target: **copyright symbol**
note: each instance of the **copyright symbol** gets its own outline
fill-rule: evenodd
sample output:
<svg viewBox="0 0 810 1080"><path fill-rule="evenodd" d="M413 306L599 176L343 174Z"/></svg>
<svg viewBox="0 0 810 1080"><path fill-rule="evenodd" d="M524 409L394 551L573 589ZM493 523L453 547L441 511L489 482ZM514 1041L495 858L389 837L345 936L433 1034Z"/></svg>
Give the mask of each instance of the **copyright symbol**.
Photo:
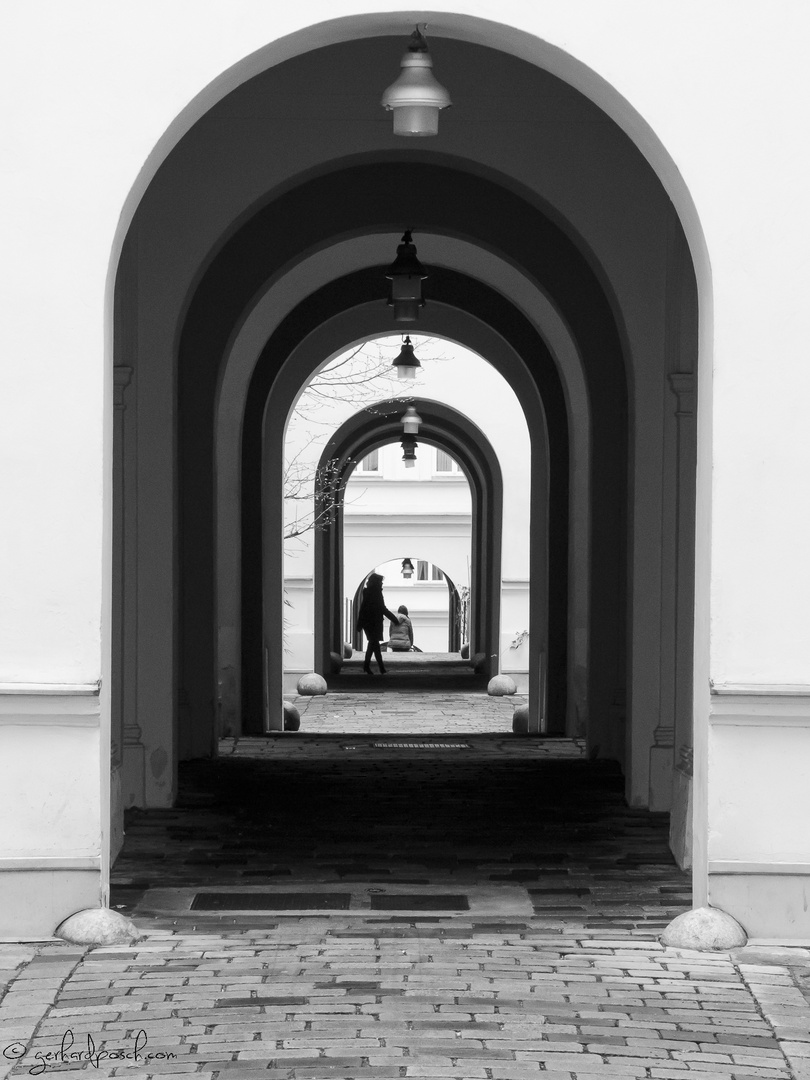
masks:
<svg viewBox="0 0 810 1080"><path fill-rule="evenodd" d="M5 1047L3 1051L3 1056L8 1060L15 1060L22 1057L25 1053L26 1049L26 1044L21 1042L15 1042Z"/></svg>

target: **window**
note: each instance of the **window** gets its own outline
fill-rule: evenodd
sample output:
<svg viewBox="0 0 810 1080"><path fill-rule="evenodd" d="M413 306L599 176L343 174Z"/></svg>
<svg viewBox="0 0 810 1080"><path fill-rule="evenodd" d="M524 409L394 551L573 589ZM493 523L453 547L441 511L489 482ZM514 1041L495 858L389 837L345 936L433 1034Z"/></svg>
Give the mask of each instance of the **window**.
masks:
<svg viewBox="0 0 810 1080"><path fill-rule="evenodd" d="M361 460L359 466L359 471L365 473L374 473L379 472L379 448L372 451Z"/></svg>
<svg viewBox="0 0 810 1080"><path fill-rule="evenodd" d="M418 560L416 570L416 580L421 581L445 581L445 575L439 567L426 560Z"/></svg>
<svg viewBox="0 0 810 1080"><path fill-rule="evenodd" d="M456 473L460 471L458 463L447 453L441 449L437 449L436 454L436 473Z"/></svg>

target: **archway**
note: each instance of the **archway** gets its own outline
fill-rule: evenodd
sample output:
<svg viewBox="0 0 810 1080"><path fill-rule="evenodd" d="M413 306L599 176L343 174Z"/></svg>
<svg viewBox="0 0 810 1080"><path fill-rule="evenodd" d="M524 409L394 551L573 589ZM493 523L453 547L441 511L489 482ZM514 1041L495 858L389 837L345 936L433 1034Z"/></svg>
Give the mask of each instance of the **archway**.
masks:
<svg viewBox="0 0 810 1080"><path fill-rule="evenodd" d="M418 568L424 570L424 577L419 580L433 584L441 582L444 602L443 608L432 607L428 614L444 624L438 628L443 640L439 640L435 627L425 627L423 623L418 625L413 642L413 651L432 654L442 654L459 653L461 641L458 625L458 615L460 604L459 591L450 576L438 565L422 558L422 552L417 551L415 561ZM397 578L399 569L399 560L393 560L389 563L380 564L373 570L385 577L388 570L385 588L386 602L394 612L401 611L414 623L417 619L409 589L399 594ZM366 647L362 633L356 626L363 590L370 575L366 574L354 589L348 588L352 592L351 603L346 605L351 617L344 626L344 642L352 645L353 650L360 651Z"/></svg>
<svg viewBox="0 0 810 1080"><path fill-rule="evenodd" d="M503 512L503 482L497 458L485 434L457 411L443 404L419 397L412 402L422 420L419 436L420 444L439 446L456 458L468 478L472 497L471 568L474 603L471 636L472 652L482 652L488 657L498 650L501 577L501 543ZM339 651L341 622L340 591L342 560L343 504L339 500L333 526L317 533L315 539L315 600L316 658L323 671L328 670L329 651ZM401 433L402 402L392 401L376 406L373 414L357 413L337 431L324 450L321 462L334 461L339 483L344 484L356 461L376 447L395 440ZM535 697L535 719L539 726L539 703ZM539 649L535 661L535 672L540 659Z"/></svg>
<svg viewBox="0 0 810 1080"><path fill-rule="evenodd" d="M477 322L479 337L487 328L479 317L465 316L465 307L487 312L491 345L487 352L507 365L513 386L518 388L535 437L533 441L535 488L538 507L546 507L543 474L548 470L550 514L557 521L567 521L570 464L565 397L554 362L543 338L503 296L463 275L435 269L431 279L435 295L423 322L425 329L447 334L452 318ZM282 350L288 353L274 385L274 370L268 362L277 343L273 340L264 348L252 378L242 430L243 540L256 527L259 492L264 489L266 506L273 502L255 470L261 450L260 413L265 417L265 456L269 440L281 436L277 417L286 413L306 373L299 368L301 358L329 354L337 344L356 338L360 329L370 336L387 324L382 305L362 304L382 276L382 266L350 275L312 295L292 312L278 332L290 334ZM608 531L594 549L597 564L590 573L600 599L591 598L591 605L622 619L623 603L618 584L623 575L621 521L614 512L616 493L624 485L622 426L615 421L625 412L623 380L600 395L606 408L592 438L604 437L603 451L595 461L591 492L603 505L591 517ZM623 634L608 633L602 621L603 640L593 646L603 665L600 682L591 686L592 709L602 715L616 698L616 669L624 666L615 649L623 650ZM548 600L551 605L565 604L567 588L567 530L563 528L549 540L554 550L548 554L558 567L550 577L559 593ZM254 584L258 576L249 552L243 549L243 626L259 621L260 605ZM531 578L541 583L547 575L545 547L536 546ZM397 170L402 189L394 183L387 189L394 200L404 195L406 186L419 185L402 165ZM608 366L607 337L600 337L598 373L604 380ZM272 655L272 644L280 635L269 627L264 634L270 643L270 671L280 670L281 659ZM615 735L610 745L605 737L600 744L609 756L623 753L621 742ZM265 520L265 530L270 544L277 532L273 518ZM278 610L279 597L264 596L264 610ZM259 712L259 699L246 697L248 711ZM264 553L271 565L278 561L281 552ZM198 664L203 654L199 642L194 652ZM619 399L614 409L608 407L618 389ZM542 649L546 634L535 633ZM597 320L588 326L597 334L600 328ZM194 539L194 550L200 555L199 536ZM469 341L469 330L455 336ZM199 505L201 492L195 493L194 504ZM333 327L342 325L340 337ZM544 430L549 425L548 446ZM199 363L199 347L193 350Z"/></svg>
<svg viewBox="0 0 810 1080"><path fill-rule="evenodd" d="M567 452L570 468L567 480L569 509L567 535L560 513L566 480L558 466L555 485L558 527L556 552L568 542L569 568L558 557L554 575L557 605L564 602L566 568L570 585L568 637L569 676L567 730L584 735L587 725L590 604L590 410L578 352L567 328L533 284L488 253L484 262L474 246L442 237L435 258L462 265L484 280L497 265L499 287L507 290L517 313L505 320L520 326L528 318L537 329L524 339L531 347L542 327L541 352L551 351L563 371L568 431L568 448L560 446L559 462ZM254 344L283 318L279 310L290 304L289 289L271 288L247 317L235 339L220 387L217 423L217 559L218 571L217 624L221 629L217 667L222 679L239 664L242 618L238 594L239 576L252 595L254 627L258 627L257 568L244 573L236 553L241 545L239 522L246 506L241 496L242 460L256 459L258 444L245 454L241 418L247 402ZM538 434L546 427L537 392L513 346L478 317L433 300L421 321L424 329L473 347L469 357L496 356L501 387L507 387ZM345 344L373 338L389 327L379 304L364 304L322 322L285 363L286 397L268 399L265 412L275 430L298 389L299 359L305 358L304 372L318 354L337 357ZM379 238L367 237L335 246L342 264L379 258ZM306 258L296 272L307 296L335 259ZM485 378L492 391L488 405L504 399L504 390ZM255 675L254 710L258 713L263 696ZM536 564L544 574L543 547L535 547ZM535 445L539 468L546 468L542 445ZM514 493L514 504L528 502L527 492ZM478 363L478 380L492 366ZM419 240L432 255L432 237ZM258 484L254 482L252 500L258 506ZM525 460L513 465L520 471L530 456L527 447ZM542 503L535 515L544 521ZM252 598L245 595L246 612ZM554 712L561 712L558 699Z"/></svg>
<svg viewBox="0 0 810 1080"><path fill-rule="evenodd" d="M224 147L217 142L234 111L257 117L269 92L278 101L291 94L316 57L303 54L250 80L187 134L167 159L143 199L121 262L118 320L119 363L134 370L140 432L135 441L141 514L132 541L140 578L124 600L139 607L136 674L145 725L132 746L176 760L175 715L192 754L210 750L214 705L213 576L214 418L223 362L240 330L272 284L287 287L304 259L361 236L379 239L374 259L349 272L336 265L324 283L293 302L254 344L254 369L242 426L243 515L254 518L243 532L243 568L254 559L257 474L264 407L270 388L318 326L375 300L386 249L406 221L437 239L472 244L484 261L516 267L567 327L582 365L591 418L590 593L588 632L592 657L587 692L591 743L604 755L625 758L630 801L644 806L667 786L657 759L671 775L674 742L687 737L688 710L675 714L690 697L691 665L684 640L671 640L672 611L688 626L691 601L690 435L666 404L669 375L693 376L697 342L694 276L681 224L661 183L626 134L587 99L533 64L490 48L474 56L496 75L506 97L515 92L561 118L560 131L545 128L542 156L498 125L485 144L456 127L438 149L401 150L386 131L355 128L303 146L285 117L277 120L272 156L251 139ZM567 417L568 384L542 322L507 296L499 269L492 285L439 259L431 283L431 301L481 322L516 353L548 425L549 500L568 498L570 458L557 468ZM320 74L361 68L373 80L378 40L329 45L317 51ZM447 38L446 80L463 82L469 109L480 99L465 72L478 46ZM172 801L171 769L145 774L133 796L151 804ZM179 341L177 467L165 470L166 446L173 444L173 368ZM202 154L210 168L190 181L189 164ZM587 140L570 143L575 126L590 121ZM268 582L266 608L280 603ZM231 186L222 177L244 171Z"/></svg>

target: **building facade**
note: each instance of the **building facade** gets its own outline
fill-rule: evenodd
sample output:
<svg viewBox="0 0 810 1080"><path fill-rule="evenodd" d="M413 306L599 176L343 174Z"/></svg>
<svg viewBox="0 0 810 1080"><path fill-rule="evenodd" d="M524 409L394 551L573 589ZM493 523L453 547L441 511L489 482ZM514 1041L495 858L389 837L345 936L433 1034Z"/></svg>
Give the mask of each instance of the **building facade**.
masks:
<svg viewBox="0 0 810 1080"><path fill-rule="evenodd" d="M810 279L805 139L810 120L805 53L810 13L805 1L573 0L561 5L469 0L425 13L388 0L308 0L283 8L258 2L54 1L5 7L4 97L2 395L4 573L0 609L0 936L43 937L72 910L104 904L125 806L171 806L179 759L214 753L227 670L252 716L283 693L282 453L286 419L307 378L339 350L392 328L379 280L405 228L412 228L432 278L419 328L485 355L517 394L530 432L530 699L578 686L590 752L622 762L630 804L672 810L672 851L693 869L695 902L727 909L755 938L810 939L810 688L809 437L804 413L810 390L804 310ZM380 105L415 23L426 24L436 74L453 99L432 139L401 138ZM449 409L428 416L429 435L472 476L472 571L491 581L494 463ZM319 598L328 632L315 651L326 652L343 615L333 587ZM496 656L492 590L474 632ZM345 452L367 452L385 433L358 429L346 434ZM320 553L330 581L338 555Z"/></svg>

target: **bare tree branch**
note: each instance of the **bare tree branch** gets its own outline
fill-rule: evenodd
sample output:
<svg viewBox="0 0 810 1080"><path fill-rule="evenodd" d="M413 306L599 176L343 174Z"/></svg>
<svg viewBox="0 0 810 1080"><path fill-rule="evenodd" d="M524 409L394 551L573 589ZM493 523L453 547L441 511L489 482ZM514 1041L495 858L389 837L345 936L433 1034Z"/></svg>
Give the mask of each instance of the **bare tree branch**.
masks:
<svg viewBox="0 0 810 1080"><path fill-rule="evenodd" d="M337 357L316 374L300 396L293 413L293 418L317 429L332 428L335 422L328 412L340 407L343 411L348 403L357 411L376 412L375 405L391 398L406 399L413 394L414 383L398 380L391 361L402 345L394 338L390 344L383 341L365 342L348 352ZM325 437L326 431L311 432L286 462L283 483L285 507L284 541L298 541L310 531L326 528L345 499L343 491L338 489L337 462L330 462L320 469L305 458L307 453ZM434 361L444 359L440 355L428 356L422 353L420 359ZM294 555L288 544L285 550Z"/></svg>

